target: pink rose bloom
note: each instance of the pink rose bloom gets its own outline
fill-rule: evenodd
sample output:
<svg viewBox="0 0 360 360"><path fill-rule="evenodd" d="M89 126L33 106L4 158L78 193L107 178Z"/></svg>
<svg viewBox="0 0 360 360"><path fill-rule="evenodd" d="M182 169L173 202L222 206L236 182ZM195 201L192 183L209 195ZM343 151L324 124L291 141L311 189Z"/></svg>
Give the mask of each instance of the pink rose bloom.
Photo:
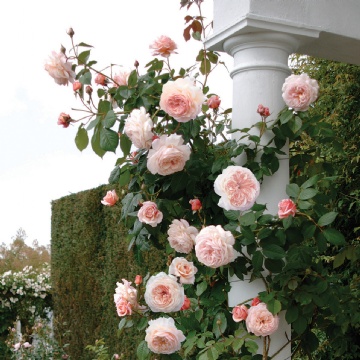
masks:
<svg viewBox="0 0 360 360"><path fill-rule="evenodd" d="M146 111L144 107L139 108L141 109L136 109L132 110L132 111L127 119L124 127L124 131L129 138L135 146L139 149L146 148L144 149L149 149L152 143L152 139L154 135L152 131L153 123L150 116Z"/></svg>
<svg viewBox="0 0 360 360"><path fill-rule="evenodd" d="M158 209L156 203L149 201L145 201L138 212L138 218L140 222L143 222L152 226L152 227L156 227L161 222L163 218L163 213L159 210Z"/></svg>
<svg viewBox="0 0 360 360"><path fill-rule="evenodd" d="M212 268L217 268L232 262L236 256L233 246L236 241L230 231L226 231L219 225L215 226L210 224L210 226L203 228L196 237L195 253L199 261L205 265Z"/></svg>
<svg viewBox="0 0 360 360"><path fill-rule="evenodd" d="M146 285L146 290L144 296L145 300L151 311L156 312L175 312L180 310L184 302L184 290L182 286L178 283L176 277L172 275L168 275L163 272L161 272L156 275L150 277Z"/></svg>
<svg viewBox="0 0 360 360"><path fill-rule="evenodd" d="M105 85L106 83L106 76L102 74L98 73L95 78L95 80L94 80L96 84L101 85Z"/></svg>
<svg viewBox="0 0 360 360"><path fill-rule="evenodd" d="M136 275L135 279L135 283L136 285L140 285L143 281L143 279L141 275Z"/></svg>
<svg viewBox="0 0 360 360"><path fill-rule="evenodd" d="M189 225L187 221L183 219L179 220L175 219L169 227L168 232L167 230L169 245L178 252L187 254L191 252L194 246L195 242L195 238L198 234L198 230L194 227Z"/></svg>
<svg viewBox="0 0 360 360"><path fill-rule="evenodd" d="M177 47L176 43L170 38L166 36L162 35L149 46L149 48L153 50L152 55L155 56L159 55L163 57L167 58L173 53L177 53L174 51L178 48Z"/></svg>
<svg viewBox="0 0 360 360"><path fill-rule="evenodd" d="M123 283L116 282L117 286L115 290L114 298L114 302L117 303L121 300L125 300L129 303L135 308L139 307L138 306L137 301L137 289L132 286L131 287L131 282L127 281L126 279L122 279Z"/></svg>
<svg viewBox="0 0 360 360"><path fill-rule="evenodd" d="M114 206L119 199L118 195L117 195L115 190L110 190L112 191L107 191L106 195L105 196L101 201L102 204L108 206Z"/></svg>
<svg viewBox="0 0 360 360"><path fill-rule="evenodd" d="M189 261L182 257L177 257L172 260L172 262L169 268L169 274L174 275L180 278L179 280L181 284L194 284L195 280L195 275L197 272L197 268L194 266L193 262L189 262Z"/></svg>
<svg viewBox="0 0 360 360"><path fill-rule="evenodd" d="M255 306L259 304L260 303L260 299L257 297L253 298L253 299L251 303L251 306Z"/></svg>
<svg viewBox="0 0 360 360"><path fill-rule="evenodd" d="M79 81L75 81L73 84L73 91L76 91L81 89L82 85Z"/></svg>
<svg viewBox="0 0 360 360"><path fill-rule="evenodd" d="M183 145L183 139L180 135L174 134L168 135L162 135L159 139L155 139L152 143L152 149L149 150L148 156L147 167L149 171L153 174L157 174L165 176L184 170L183 169L187 160L189 160L191 151L187 145Z"/></svg>
<svg viewBox="0 0 360 360"><path fill-rule="evenodd" d="M184 301L184 302L180 310L183 311L183 310L187 310L191 307L191 303L189 297L188 299L186 295L185 294Z"/></svg>
<svg viewBox="0 0 360 360"><path fill-rule="evenodd" d="M132 308L131 303L124 299L125 298L120 298L116 303L116 307L118 316L121 317L132 314Z"/></svg>
<svg viewBox="0 0 360 360"><path fill-rule="evenodd" d="M260 192L260 185L253 173L249 169L239 166L229 166L215 179L214 186L215 193L221 197L219 201L218 205L226 210L237 210L244 211L250 209L254 204Z"/></svg>
<svg viewBox="0 0 360 360"><path fill-rule="evenodd" d="M296 204L290 199L282 199L278 204L278 215L280 219L286 218L291 215L291 216L295 216L296 212Z"/></svg>
<svg viewBox="0 0 360 360"><path fill-rule="evenodd" d="M181 349L181 344L186 338L181 330L179 330L176 328L174 320L170 318L161 317L155 320L150 320L148 328L146 329L146 333L145 340L149 349L154 353L161 354L171 354Z"/></svg>
<svg viewBox="0 0 360 360"><path fill-rule="evenodd" d="M275 317L267 308L266 303L259 303L258 305L250 307L248 310L248 315L246 319L246 326L248 331L253 333L257 336L267 336L273 334L278 328L279 322L279 318L276 314Z"/></svg>
<svg viewBox="0 0 360 360"><path fill-rule="evenodd" d="M25 342L23 345L24 348L30 348L32 346L29 342Z"/></svg>
<svg viewBox="0 0 360 360"><path fill-rule="evenodd" d="M212 95L207 101L207 105L210 107L208 108L215 109L219 108L221 101L219 97L219 96L216 95Z"/></svg>
<svg viewBox="0 0 360 360"><path fill-rule="evenodd" d="M194 80L187 78L179 78L174 81L169 81L164 85L160 99L160 108L170 115L172 117L179 122L187 122L190 120L195 118L200 113L202 105L205 99L202 90L194 85Z"/></svg>
<svg viewBox="0 0 360 360"><path fill-rule="evenodd" d="M122 86L127 86L129 75L130 77L130 70L127 70L123 69L125 70L121 70L116 74L115 74L113 78L115 87Z"/></svg>
<svg viewBox="0 0 360 360"><path fill-rule="evenodd" d="M72 63L68 61L63 53L57 53L53 51L44 67L51 77L53 77L55 82L60 85L68 85L69 82L73 83L75 79L75 73L72 69Z"/></svg>
<svg viewBox="0 0 360 360"><path fill-rule="evenodd" d="M270 112L268 107L264 107L261 103L259 106L258 104L258 108L257 111L261 116L266 118L267 117L270 115Z"/></svg>
<svg viewBox="0 0 360 360"><path fill-rule="evenodd" d="M318 96L319 86L316 80L312 79L305 73L299 75L291 75L285 79L282 89L283 94L282 95L283 99L288 107L296 111L305 111L309 109L310 104L316 100Z"/></svg>
<svg viewBox="0 0 360 360"><path fill-rule="evenodd" d="M59 115L58 119L57 124L63 126L65 128L67 128L70 124L72 121L71 116L63 112Z"/></svg>
<svg viewBox="0 0 360 360"><path fill-rule="evenodd" d="M19 343L17 343L13 345L14 349L14 351L18 351L20 349L21 345L20 341Z"/></svg>
<svg viewBox="0 0 360 360"><path fill-rule="evenodd" d="M192 211L196 211L201 209L202 205L200 200L198 199L193 199L188 202L191 204Z"/></svg>
<svg viewBox="0 0 360 360"><path fill-rule="evenodd" d="M248 315L248 308L244 305L238 305L234 307L232 311L232 317L235 322L239 322L245 320L247 320L246 319Z"/></svg>

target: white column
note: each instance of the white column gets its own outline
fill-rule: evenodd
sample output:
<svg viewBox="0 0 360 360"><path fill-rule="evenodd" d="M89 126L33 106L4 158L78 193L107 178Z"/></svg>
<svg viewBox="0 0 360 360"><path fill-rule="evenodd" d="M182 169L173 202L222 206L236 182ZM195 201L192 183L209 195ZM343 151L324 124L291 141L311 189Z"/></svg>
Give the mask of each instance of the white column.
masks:
<svg viewBox="0 0 360 360"><path fill-rule="evenodd" d="M224 42L224 50L234 57L234 65L231 75L233 82L233 128L243 128L250 127L261 120L260 115L256 112L259 104L269 107L271 114L267 120L274 120L279 112L284 106L281 89L285 79L291 73L288 64L288 56L296 50L297 43L296 39L287 34L271 32L257 32L227 38ZM267 211L273 214L277 214L277 205L280 200L287 197L285 190L289 180L288 145L282 149L287 155L281 157L279 170L273 175L265 178L261 186L260 195L257 202L267 205ZM259 292L265 291L264 283L260 279L250 282L250 276L242 282L235 276L230 279L232 287L229 293L229 306L234 306L250 298L257 296ZM271 336L270 356L280 349L287 342L291 335L291 330L284 318L284 314L280 313L280 325L278 331ZM275 358L282 360L291 359L291 349L289 345ZM262 143L267 143L271 137L270 133L262 136ZM262 340L259 338L259 353L262 353ZM253 133L259 135L258 129L254 129ZM243 159L238 158L240 166Z"/></svg>

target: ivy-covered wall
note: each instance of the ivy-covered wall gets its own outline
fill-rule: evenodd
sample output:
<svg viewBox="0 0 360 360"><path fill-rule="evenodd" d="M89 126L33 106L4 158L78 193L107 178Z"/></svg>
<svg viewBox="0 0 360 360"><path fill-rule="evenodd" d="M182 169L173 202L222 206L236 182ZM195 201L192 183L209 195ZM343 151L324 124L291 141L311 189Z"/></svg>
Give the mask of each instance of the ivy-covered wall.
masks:
<svg viewBox="0 0 360 360"><path fill-rule="evenodd" d="M148 272L153 273L163 269L167 259L165 254L161 253L156 248L144 253L140 268L132 251L128 251L127 231L120 221L121 206L120 201L113 207L104 206L100 202L107 190L114 189L107 186L101 186L94 189L67 196L52 202L52 219L51 262L54 305L54 323L56 336L63 343L69 343L69 354L74 359L92 359L91 354L85 349L86 345L94 344L96 339L104 338L110 354L117 353L123 353L125 359L133 359L138 341L137 337L144 337L143 331L138 333L135 329L125 329L120 338L117 334L118 324L121 319L117 316L113 298L116 282L120 282L124 278L133 282L137 273L145 277ZM63 335L69 330L68 336Z"/></svg>

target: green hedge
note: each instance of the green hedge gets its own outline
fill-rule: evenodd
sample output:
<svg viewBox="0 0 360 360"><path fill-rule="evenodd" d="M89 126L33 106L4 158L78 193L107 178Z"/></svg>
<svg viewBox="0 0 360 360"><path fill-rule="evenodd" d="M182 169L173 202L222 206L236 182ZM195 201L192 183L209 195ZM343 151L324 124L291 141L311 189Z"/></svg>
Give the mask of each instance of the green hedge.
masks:
<svg viewBox="0 0 360 360"><path fill-rule="evenodd" d="M136 263L133 252L128 250L127 231L119 220L121 210L120 201L113 207L104 206L100 202L107 190L114 189L107 186L102 186L97 188L64 197L52 202L52 221L51 260L54 308L54 323L56 336L61 342L70 344L68 353L75 359L92 359L91 354L83 349L86 345L94 344L96 339L104 338L111 354L116 353L123 353L126 359L133 359L138 339L144 338L144 332L139 333L132 329L128 329L118 337L117 331L120 318L117 316L113 298L116 283L123 278L133 281L137 273L145 276L147 272L154 273L164 268L167 259L165 254L161 253L155 248L144 254L141 267ZM67 330L71 331L67 337L63 335Z"/></svg>

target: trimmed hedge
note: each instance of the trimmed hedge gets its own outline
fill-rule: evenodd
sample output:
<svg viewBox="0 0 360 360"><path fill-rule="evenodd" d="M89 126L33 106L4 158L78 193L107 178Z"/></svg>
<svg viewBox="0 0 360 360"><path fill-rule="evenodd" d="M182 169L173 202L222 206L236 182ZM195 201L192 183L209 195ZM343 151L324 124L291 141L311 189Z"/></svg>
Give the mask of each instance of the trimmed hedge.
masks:
<svg viewBox="0 0 360 360"><path fill-rule="evenodd" d="M62 344L69 343L68 353L74 359L92 359L91 353L85 350L85 345L94 344L96 339L104 338L110 354L117 353L123 353L125 359L135 359L136 347L138 342L144 338L144 331L140 333L133 329L127 329L121 335L121 339L117 335L118 324L120 320L116 313L113 296L116 285L123 278L133 281L137 273L145 276L148 272L155 273L164 268L167 259L165 254L156 249L144 253L140 268L132 251L128 251L127 230L119 220L121 211L120 201L113 207L104 206L100 202L108 190L114 188L106 185L97 188L70 195L52 202L52 218L51 263L54 309L54 317L55 335ZM69 330L70 332L65 338L64 333Z"/></svg>

